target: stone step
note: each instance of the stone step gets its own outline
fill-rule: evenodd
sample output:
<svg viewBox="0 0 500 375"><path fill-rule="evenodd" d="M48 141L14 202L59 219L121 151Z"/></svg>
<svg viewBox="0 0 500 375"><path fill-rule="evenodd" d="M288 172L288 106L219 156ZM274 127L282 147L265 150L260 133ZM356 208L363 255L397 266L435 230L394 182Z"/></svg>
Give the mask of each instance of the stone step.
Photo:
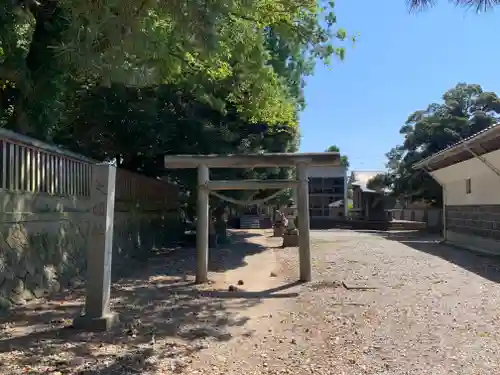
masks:
<svg viewBox="0 0 500 375"><path fill-rule="evenodd" d="M245 215L240 218L240 228L243 229L260 229L260 225L261 219L259 216L249 215Z"/></svg>

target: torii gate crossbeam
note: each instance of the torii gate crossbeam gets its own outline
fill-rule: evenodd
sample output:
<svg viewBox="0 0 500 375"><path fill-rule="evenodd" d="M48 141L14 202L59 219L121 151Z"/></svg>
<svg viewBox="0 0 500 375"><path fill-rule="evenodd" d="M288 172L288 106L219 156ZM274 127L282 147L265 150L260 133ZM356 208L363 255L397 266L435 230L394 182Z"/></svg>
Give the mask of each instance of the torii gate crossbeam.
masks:
<svg viewBox="0 0 500 375"><path fill-rule="evenodd" d="M310 228L308 178L307 167L318 166L341 167L341 161L340 154L335 152L326 152L322 153L280 153L232 155L181 155L165 156L165 169L177 169L198 168L197 225L196 248L197 250L196 283L208 282L209 213L209 196L210 190L237 190L276 189L290 187L297 189L297 204L299 239L299 260L300 264L299 275L301 281L310 281L312 277L310 246ZM258 167L295 167L297 171L297 180L254 180L232 181L210 181L209 168L255 168Z"/></svg>

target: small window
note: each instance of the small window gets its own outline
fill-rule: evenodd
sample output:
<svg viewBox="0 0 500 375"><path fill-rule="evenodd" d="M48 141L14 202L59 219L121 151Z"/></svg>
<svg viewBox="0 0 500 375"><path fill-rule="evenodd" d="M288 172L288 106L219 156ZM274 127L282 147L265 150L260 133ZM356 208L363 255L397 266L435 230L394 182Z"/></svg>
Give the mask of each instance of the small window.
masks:
<svg viewBox="0 0 500 375"><path fill-rule="evenodd" d="M466 184L466 194L471 194L471 179L469 178L465 180Z"/></svg>

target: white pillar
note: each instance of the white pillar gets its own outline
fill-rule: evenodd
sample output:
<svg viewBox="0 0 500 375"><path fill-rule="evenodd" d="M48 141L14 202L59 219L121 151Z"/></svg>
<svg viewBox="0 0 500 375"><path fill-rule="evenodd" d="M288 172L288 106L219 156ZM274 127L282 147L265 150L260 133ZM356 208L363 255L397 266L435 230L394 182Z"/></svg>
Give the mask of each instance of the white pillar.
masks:
<svg viewBox="0 0 500 375"><path fill-rule="evenodd" d="M205 165L198 165L198 186L197 209L197 222L196 245L197 254L196 269L196 283L204 283L208 281L208 262L209 240L209 227L210 223L209 210L209 190L203 187L209 180L209 168Z"/></svg>
<svg viewBox="0 0 500 375"><path fill-rule="evenodd" d="M96 331L108 330L117 320L117 315L110 311L110 295L111 273L115 197L116 167L106 164L97 164L92 167L91 201L92 205L90 224L90 235L87 259L87 272L86 291L85 314L75 319L73 324L75 328Z"/></svg>
<svg viewBox="0 0 500 375"><path fill-rule="evenodd" d="M310 227L309 204L308 179L307 174L307 164L303 163L297 164L297 176L299 183L297 190L297 201L299 240L299 246L300 280L306 282L312 279L310 244Z"/></svg>

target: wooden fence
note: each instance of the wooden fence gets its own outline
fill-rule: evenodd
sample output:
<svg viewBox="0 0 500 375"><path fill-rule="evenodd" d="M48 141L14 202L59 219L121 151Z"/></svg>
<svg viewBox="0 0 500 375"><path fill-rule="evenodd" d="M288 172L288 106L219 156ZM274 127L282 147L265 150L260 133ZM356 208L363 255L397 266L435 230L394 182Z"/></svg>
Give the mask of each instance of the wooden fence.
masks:
<svg viewBox="0 0 500 375"><path fill-rule="evenodd" d="M20 135L0 128L0 188L5 191L20 192L45 193L57 196L67 196L90 197L91 172L92 160L84 157Z"/></svg>
<svg viewBox="0 0 500 375"><path fill-rule="evenodd" d="M90 198L92 175L92 165L98 163L97 161L4 129L0 129L0 189L4 191L15 192L44 193L54 196L70 196L82 198ZM154 203L166 202L170 205L176 205L178 191L176 186L161 180L143 176L139 174L120 169L118 168L116 182L116 200L128 202L137 201Z"/></svg>

